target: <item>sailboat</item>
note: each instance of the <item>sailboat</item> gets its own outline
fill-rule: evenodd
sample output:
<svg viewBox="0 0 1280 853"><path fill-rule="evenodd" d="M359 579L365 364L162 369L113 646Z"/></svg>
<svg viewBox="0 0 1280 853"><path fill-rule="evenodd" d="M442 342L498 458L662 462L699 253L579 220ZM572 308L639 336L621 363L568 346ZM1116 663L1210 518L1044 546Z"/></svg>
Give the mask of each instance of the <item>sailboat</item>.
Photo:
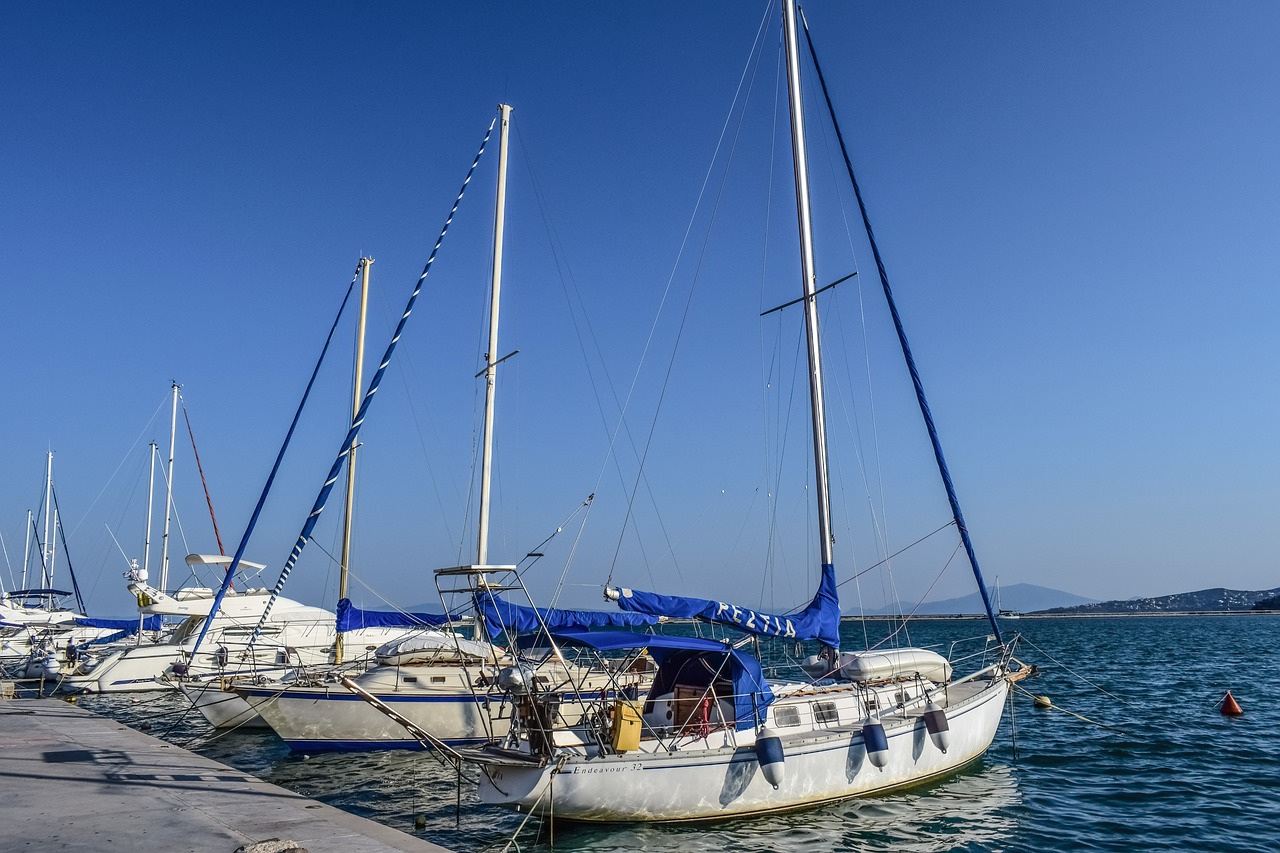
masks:
<svg viewBox="0 0 1280 853"><path fill-rule="evenodd" d="M100 653L83 655L62 677L58 688L64 692L89 693L140 692L177 689L179 680L199 677L280 676L301 666L332 662L335 633L333 612L287 599L272 602L269 590L251 585L254 574L266 566L241 559L236 573L240 588L230 593L215 612L213 588L197 585L169 589L169 545L170 509L166 509L158 587L152 584L149 567L149 547L144 546L144 562L140 567L135 560L124 579L143 620L180 619L164 642L119 644ZM206 570L221 580L233 561L228 555L188 554L184 560L193 573ZM166 505L171 508L175 436L180 385L174 382ZM354 638L360 643L377 645L400 636L400 632L373 628ZM259 643L248 642L257 622L269 611L271 616ZM196 639L204 631L211 643L200 655L196 653ZM151 502L148 498L147 542L149 546Z"/></svg>
<svg viewBox="0 0 1280 853"><path fill-rule="evenodd" d="M515 617L545 618L545 614L531 614L532 608L503 609L492 592L507 585L490 580L494 575L514 579L512 588L521 588L515 566L488 564L488 548L497 381L499 328L509 132L512 106L498 105L500 133L488 338L483 374L486 386L475 564L437 571L437 582L460 580L464 586L452 592L441 591L442 602L461 592L466 606L476 611L477 635L471 639L422 627L442 621L429 614L362 612L345 599L339 605L344 624L394 624L418 628L419 633L375 649L376 665L346 679L328 671L311 683L282 684L239 682L231 686L292 749L300 751L422 748L424 743L445 746L481 742L508 731L512 713L505 699L514 663L506 651L489 642ZM527 676L554 692L608 691L614 680L603 672L585 672L557 658L537 665ZM615 614L608 614L611 624L638 624L657 620ZM637 690L643 678L638 674L625 679L628 687ZM579 625L593 616L569 614Z"/></svg>
<svg viewBox="0 0 1280 853"><path fill-rule="evenodd" d="M822 562L818 589L807 606L793 614L769 613L725 602L617 588L605 591L624 611L697 619L739 629L746 639L737 643L693 637L640 635L621 631L552 631L548 641L561 647L657 663L652 687L643 702L601 698L577 726L548 725L537 696L526 697L533 712L520 715L505 739L460 753L479 768L479 801L574 821L625 822L713 820L788 810L911 786L955 771L981 757L993 741L1017 666L991 609L935 437L935 448L961 535L987 606L995 641L965 660L974 670L958 676L951 660L925 648L897 648L854 653L840 651L839 610L833 552L822 373L799 69L799 41L795 0L783 0L784 35L803 288L815 478L817 547ZM762 662L746 646L768 638L820 642L821 652L805 661L806 678L767 678Z"/></svg>
<svg viewBox="0 0 1280 853"><path fill-rule="evenodd" d="M365 652L421 634L421 623L401 625L366 625L350 618L350 603L347 599L355 493L355 476L358 444L353 442L349 449L338 587L339 605L337 614L324 611L322 633L332 654L321 660L309 660L283 670L250 672L252 683L261 686L269 685L273 694L298 686L311 678L310 671L319 667L331 684L337 670L328 667L351 669L370 666L375 660ZM267 722L233 687L244 672L224 670L214 673L196 673L177 680L184 695L214 728L270 728ZM362 396L367 312L372 258L361 258L357 272L361 281L357 322L353 379L353 417L358 414ZM271 610L272 616L289 610L292 605L288 599L278 599ZM219 615L227 612L228 601L235 605L234 596L225 598ZM440 631L429 631L442 642L450 636ZM362 654L354 657L347 652L348 647L361 650ZM268 592L263 589L264 603Z"/></svg>
<svg viewBox="0 0 1280 853"><path fill-rule="evenodd" d="M120 636L130 627L114 620L95 620L86 616L70 558L59 514L53 475L53 451L47 453L43 508L39 516L29 511L23 560L21 588L6 591L0 586L0 663L18 677L55 679L63 669L68 654L74 655L79 646ZM59 538L62 543L72 590L61 590L54 587ZM38 555L38 566L30 565L33 551ZM43 535L37 526L42 518ZM129 623L137 631L137 622Z"/></svg>

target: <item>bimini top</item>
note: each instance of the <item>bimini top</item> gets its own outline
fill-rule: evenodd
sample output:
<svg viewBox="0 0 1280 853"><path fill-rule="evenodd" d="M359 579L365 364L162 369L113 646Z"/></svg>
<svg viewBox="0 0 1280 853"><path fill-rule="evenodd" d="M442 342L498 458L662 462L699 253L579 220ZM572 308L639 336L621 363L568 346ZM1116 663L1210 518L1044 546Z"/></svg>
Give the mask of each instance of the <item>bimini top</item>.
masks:
<svg viewBox="0 0 1280 853"><path fill-rule="evenodd" d="M673 690L678 677L682 684L688 682L689 662L700 661L705 665L700 668L709 682L717 673L732 681L733 689L732 701L735 709L735 729L742 730L752 728L764 719L765 711L775 698L765 679L758 660L721 641L699 638L636 633L623 631L566 631L551 632L552 639L566 647L588 648L598 651L646 650L659 666L648 695L653 696ZM520 646L533 646L536 638L525 638Z"/></svg>

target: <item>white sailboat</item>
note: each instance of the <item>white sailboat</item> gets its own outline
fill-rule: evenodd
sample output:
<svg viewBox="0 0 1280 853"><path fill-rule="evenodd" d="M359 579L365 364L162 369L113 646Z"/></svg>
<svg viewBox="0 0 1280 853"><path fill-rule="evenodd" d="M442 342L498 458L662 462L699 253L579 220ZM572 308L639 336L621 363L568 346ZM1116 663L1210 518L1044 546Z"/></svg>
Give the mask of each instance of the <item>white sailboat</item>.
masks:
<svg viewBox="0 0 1280 853"><path fill-rule="evenodd" d="M23 559L21 588L6 591L0 584L0 663L17 677L38 678L56 678L65 665L68 646L73 652L79 645L120 634L120 626L88 618L84 613L68 553L66 557L73 591L61 590L54 587L59 537L65 542L59 516L53 476L53 451L47 453L43 508L39 515L28 511ZM38 557L37 566L31 566L33 547ZM42 519L43 535L37 527L38 518Z"/></svg>
<svg viewBox="0 0 1280 853"><path fill-rule="evenodd" d="M344 682L335 673L323 673L316 683L270 684L240 682L231 686L290 747L298 751L421 748L424 742L396 720L403 720L443 744L476 743L507 732L511 721L510 706L503 702L511 657L482 638L467 640L435 630L420 630L418 635L376 649L376 665ZM488 337L484 375L486 386L475 565L438 571L437 578L463 578L475 585L464 589L469 601L476 590L497 588L484 579L495 574L517 577L514 566L488 565L491 481L496 404L499 326L509 132L512 106L499 104L500 133ZM547 691L599 691L610 687L611 679L603 673L588 673L554 658L539 665L535 676ZM627 680L633 688L642 680L637 675Z"/></svg>
<svg viewBox="0 0 1280 853"><path fill-rule="evenodd" d="M523 714L504 740L460 753L479 768L479 800L569 820L610 822L711 820L787 810L914 785L961 768L984 754L995 735L1013 678L1011 654L988 607L996 642L967 660L973 671L957 677L950 661L927 649L907 648L853 654L839 652L839 615L833 559L822 373L798 63L799 47L794 0L784 0L784 30L805 312L817 511L817 542L823 579L810 605L795 615L768 614L722 602L619 589L606 591L625 610L698 618L735 627L758 636L821 641L824 651L807 662L808 679L781 680L765 676L760 661L734 644L698 638L659 637L618 632L553 631L550 640L562 647L655 660L658 669L646 701L600 700L584 714L581 725L547 726L537 710ZM936 440L935 447L960 531L986 598Z"/></svg>
<svg viewBox="0 0 1280 853"><path fill-rule="evenodd" d="M216 673L196 673L177 680L184 695L214 728L271 727L234 687L240 672L222 670ZM340 670L328 667L365 668L376 661L365 653L370 649L399 641L418 632L410 628L361 628L349 632L342 629L339 617L325 610L326 630L332 632L332 654L324 661L311 660L301 666L304 670L319 663L331 685ZM361 282L356 330L355 361L353 376L353 417L359 410L363 388L364 350L370 278L371 258L361 258L358 271ZM357 445L353 443L348 452L346 492L338 586L339 601L346 599L350 561ZM271 694L296 687L297 668L291 667L287 670L251 673L253 685L266 686ZM272 609L273 618L282 604L286 611L290 604L286 599ZM361 651L354 661L347 651L347 646ZM444 632L431 632L438 638L448 639ZM268 635L266 646L272 642Z"/></svg>
<svg viewBox="0 0 1280 853"><path fill-rule="evenodd" d="M79 669L63 678L60 687L63 691L97 693L173 690L178 682L168 676L184 678L245 675L278 677L299 666L332 663L335 615L330 611L288 599L277 599L263 632L265 639L250 645L250 637L268 605L270 590L246 586L225 597L215 616L209 616L214 600L213 590L205 587L186 587L170 594L151 586L140 570L131 577L128 590L140 599L142 614L183 618L165 643L134 644L112 650L99 660L85 660ZM227 556L191 554L186 559L188 565L213 567L225 570L232 560ZM353 639L364 644L379 645L401 634L388 629L369 629ZM202 629L207 631L206 644L196 652L195 642ZM263 566L242 560L239 566L246 570L261 570Z"/></svg>

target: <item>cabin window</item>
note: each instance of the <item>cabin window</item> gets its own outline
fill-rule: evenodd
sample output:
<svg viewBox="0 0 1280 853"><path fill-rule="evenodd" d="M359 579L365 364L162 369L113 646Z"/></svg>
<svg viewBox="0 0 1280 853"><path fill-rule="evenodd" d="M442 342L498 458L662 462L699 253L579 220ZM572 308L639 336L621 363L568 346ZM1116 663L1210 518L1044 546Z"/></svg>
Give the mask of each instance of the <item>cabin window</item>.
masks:
<svg viewBox="0 0 1280 853"><path fill-rule="evenodd" d="M816 702L811 705L815 724L821 725L837 725L839 721L837 706L834 702Z"/></svg>
<svg viewBox="0 0 1280 853"><path fill-rule="evenodd" d="M800 726L800 716L799 709L794 706L775 706L774 711L774 725L780 728Z"/></svg>
<svg viewBox="0 0 1280 853"><path fill-rule="evenodd" d="M446 676L431 676L431 683L436 684L442 684L446 682Z"/></svg>
<svg viewBox="0 0 1280 853"><path fill-rule="evenodd" d="M409 683L416 683L418 679L417 680L417 676L405 676L403 679L404 682Z"/></svg>

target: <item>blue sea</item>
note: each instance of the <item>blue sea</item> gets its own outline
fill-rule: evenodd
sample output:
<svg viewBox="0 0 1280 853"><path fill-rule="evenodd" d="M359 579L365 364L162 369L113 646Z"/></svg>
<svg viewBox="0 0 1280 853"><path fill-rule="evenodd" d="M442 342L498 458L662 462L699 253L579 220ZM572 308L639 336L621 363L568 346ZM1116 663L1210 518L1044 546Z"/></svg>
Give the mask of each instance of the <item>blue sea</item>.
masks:
<svg viewBox="0 0 1280 853"><path fill-rule="evenodd" d="M1039 667L1041 674L1020 684L994 744L983 760L951 778L906 792L856 800L785 815L698 826L555 827L553 834L523 816L476 803L474 782L464 779L460 799L454 772L423 752L294 755L269 732L237 732L215 737L180 697L147 698L89 697L81 704L292 790L461 852L510 850L625 851L666 848L687 851L861 850L870 851L943 851L1218 850L1238 852L1280 850L1280 614L1194 617L1024 618L1003 623L1005 635L1020 634L1019 659ZM915 623L910 641L925 646L984 633L985 622L936 620ZM1222 717L1217 705L1229 688L1245 712L1240 718ZM851 648L862 644L862 628L846 622ZM1055 707L1036 710L1029 694L1048 696Z"/></svg>

